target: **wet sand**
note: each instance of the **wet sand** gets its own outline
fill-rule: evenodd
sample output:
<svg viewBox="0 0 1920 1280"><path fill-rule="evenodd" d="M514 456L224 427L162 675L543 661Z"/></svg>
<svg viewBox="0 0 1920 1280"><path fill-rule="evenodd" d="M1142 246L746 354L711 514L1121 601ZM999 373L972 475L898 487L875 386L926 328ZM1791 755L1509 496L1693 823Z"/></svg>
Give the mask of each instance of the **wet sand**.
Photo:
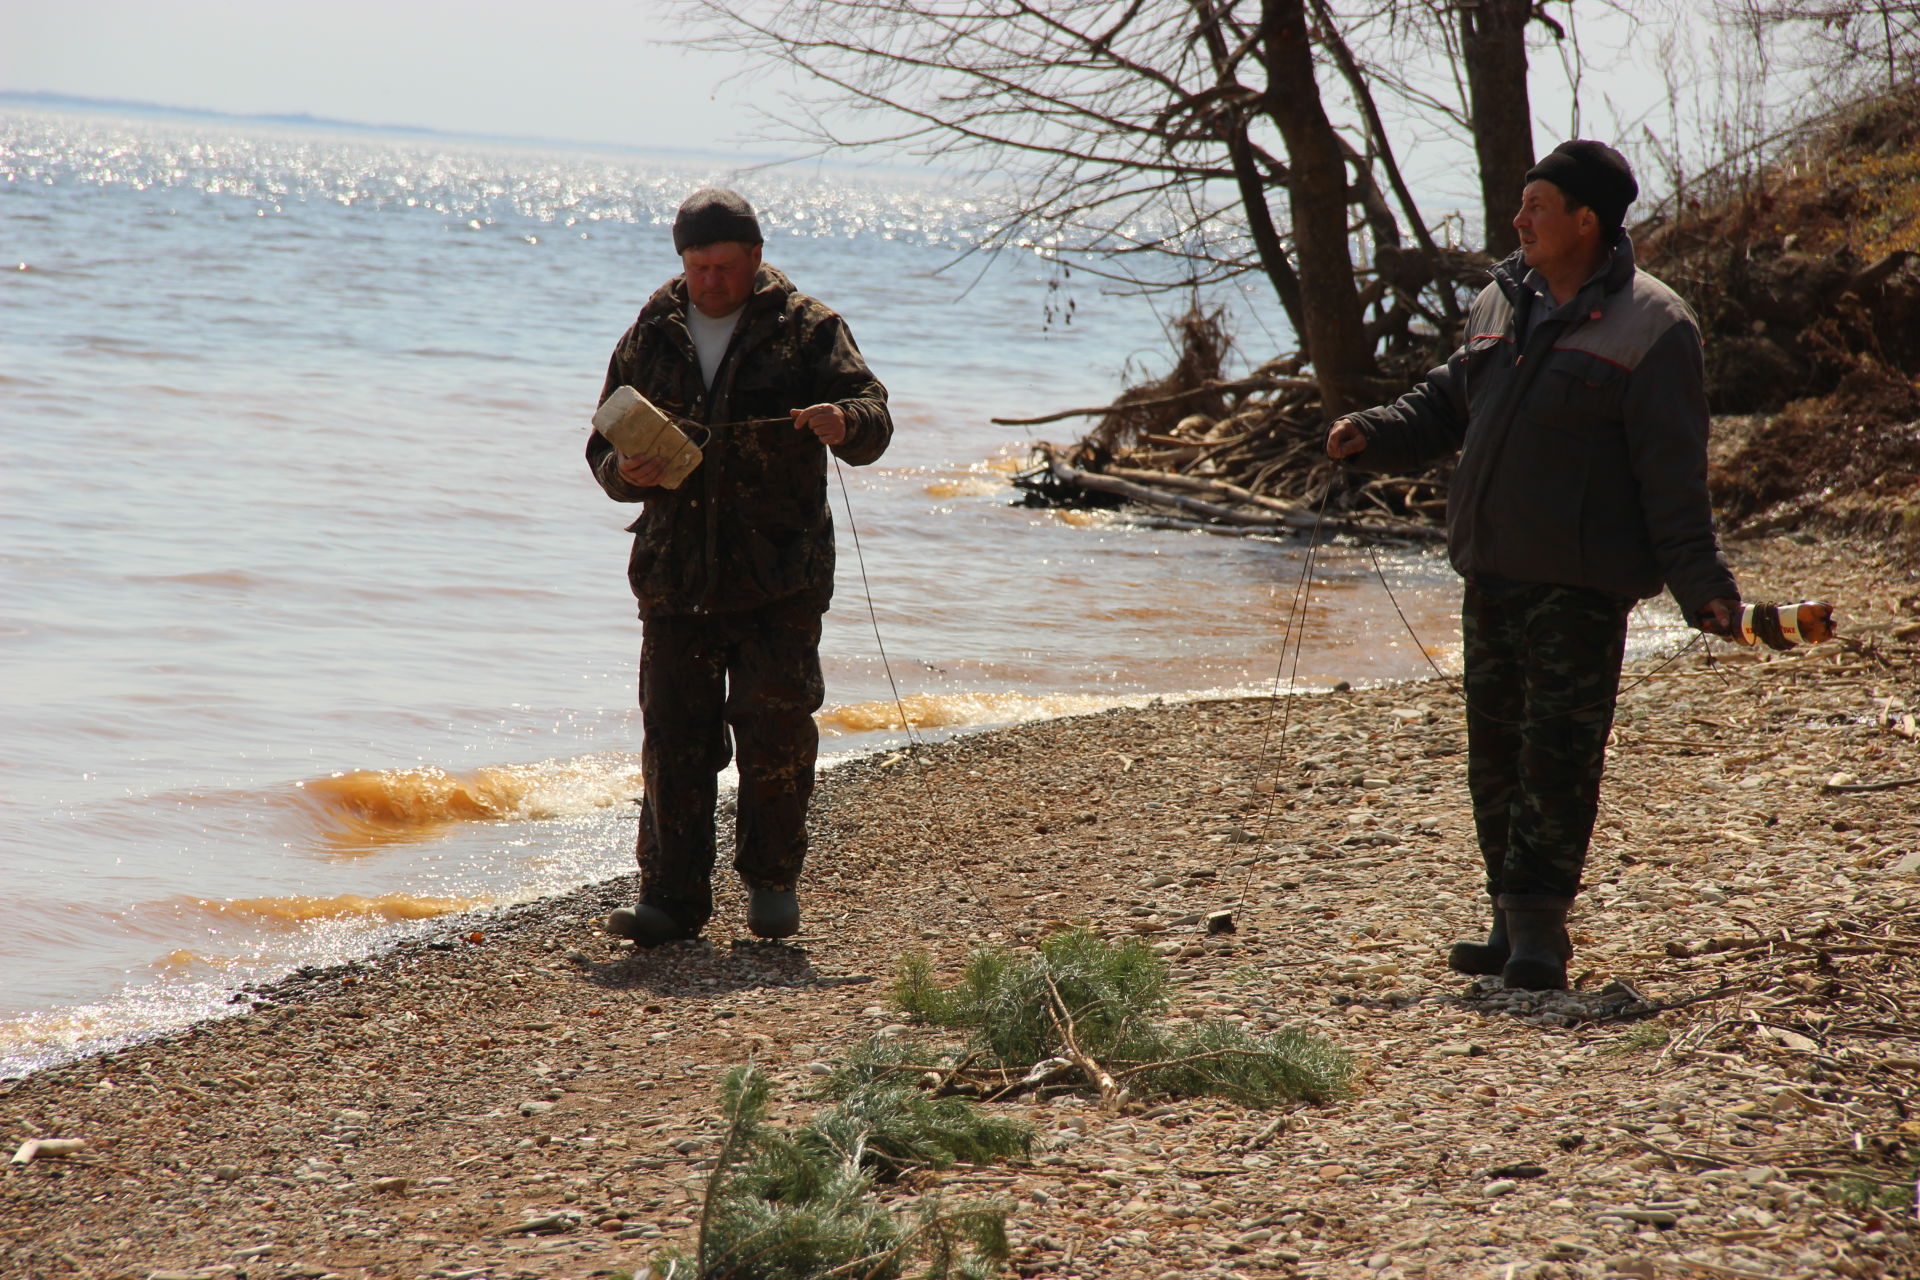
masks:
<svg viewBox="0 0 1920 1280"><path fill-rule="evenodd" d="M9 1139L86 1138L80 1155L8 1165L0 1176L0 1275L28 1277L574 1277L632 1272L694 1232L720 1073L751 1056L775 1074L792 1115L811 1069L870 1035L902 1033L886 992L901 954L923 950L946 976L980 943L1019 947L1070 921L1147 938L1173 967L1176 1013L1315 1030L1357 1055L1362 1069L1351 1099L1266 1113L1205 1101L1112 1111L1087 1098L1008 1104L1042 1135L1032 1159L940 1175L944 1191L1007 1200L1021 1276L1503 1278L1884 1276L1914 1274L1912 1089L1920 1079L1920 826L1913 788L1833 790L1920 777L1920 747L1901 711L1920 705L1920 585L1911 566L1869 548L1775 540L1730 548L1750 599L1824 594L1840 607L1844 640L1778 657L1729 651L1639 663L1623 696L1588 883L1574 920L1576 991L1509 994L1445 971L1445 944L1484 925L1457 696L1441 681L1307 697L1161 706L1029 725L858 762L822 778L802 935L790 946L748 940L730 883L704 941L634 954L594 923L634 890L626 880L478 918L365 963L299 975L236 1007L236 1016L0 1087L0 1120ZM1201 918L1232 910L1238 931L1209 937Z"/></svg>

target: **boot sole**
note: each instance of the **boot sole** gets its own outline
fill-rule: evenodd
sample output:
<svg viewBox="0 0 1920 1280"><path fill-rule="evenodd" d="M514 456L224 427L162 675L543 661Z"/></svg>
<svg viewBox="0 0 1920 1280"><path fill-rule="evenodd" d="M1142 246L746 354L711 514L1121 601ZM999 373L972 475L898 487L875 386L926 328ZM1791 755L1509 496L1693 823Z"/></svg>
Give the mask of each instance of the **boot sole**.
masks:
<svg viewBox="0 0 1920 1280"><path fill-rule="evenodd" d="M1502 974L1509 957L1508 951L1497 950L1481 943L1460 942L1453 944L1448 956L1448 966L1453 972L1477 976L1492 976Z"/></svg>
<svg viewBox="0 0 1920 1280"><path fill-rule="evenodd" d="M656 908L643 912L626 906L612 910L604 924L606 933L630 940L638 947L651 948L697 936L694 932L688 931Z"/></svg>
<svg viewBox="0 0 1920 1280"><path fill-rule="evenodd" d="M746 920L747 927L754 936L764 939L775 940L796 935L801 928L797 897L791 893L778 896L773 902L763 902L760 894L750 894L749 907Z"/></svg>

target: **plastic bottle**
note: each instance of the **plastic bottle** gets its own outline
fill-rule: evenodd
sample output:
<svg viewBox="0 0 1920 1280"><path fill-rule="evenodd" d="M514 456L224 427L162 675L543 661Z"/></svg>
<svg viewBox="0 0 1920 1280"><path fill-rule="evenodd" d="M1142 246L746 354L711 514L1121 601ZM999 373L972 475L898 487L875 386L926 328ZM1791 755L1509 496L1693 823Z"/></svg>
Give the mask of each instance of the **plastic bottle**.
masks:
<svg viewBox="0 0 1920 1280"><path fill-rule="evenodd" d="M1761 603L1745 603L1734 622L1732 638L1745 645L1761 642L1776 650L1786 650L1800 644L1815 644L1833 638L1836 633L1831 604L1819 601L1809 601L1796 604L1780 605Z"/></svg>

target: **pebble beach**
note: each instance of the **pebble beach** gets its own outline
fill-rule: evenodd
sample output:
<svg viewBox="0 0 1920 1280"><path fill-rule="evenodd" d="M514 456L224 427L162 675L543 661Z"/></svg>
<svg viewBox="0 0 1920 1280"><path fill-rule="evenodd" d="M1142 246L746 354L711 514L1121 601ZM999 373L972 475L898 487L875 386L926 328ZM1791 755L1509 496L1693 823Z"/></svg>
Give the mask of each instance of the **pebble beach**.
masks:
<svg viewBox="0 0 1920 1280"><path fill-rule="evenodd" d="M1635 661L1622 694L1587 884L1573 917L1575 990L1518 994L1446 971L1446 944L1485 926L1457 693L1443 679L1290 698L1173 703L1019 726L867 758L822 775L800 937L783 946L750 940L730 880L704 939L636 954L596 924L635 891L630 877L492 914L465 917L374 958L242 993L229 1017L0 1085L0 1127L15 1158L0 1171L0 1275L114 1280L504 1280L634 1274L693 1236L716 1135L715 1082L750 1057L773 1075L788 1113L821 1066L868 1037L912 1033L887 996L901 956L919 951L946 977L979 945L1017 949L1072 923L1146 940L1172 967L1175 1014L1327 1036L1360 1065L1350 1097L1266 1112L1202 1100L1105 1108L1092 1096L1003 1104L1040 1134L1031 1158L937 1174L941 1193L1008 1204L1016 1275L1068 1278L1317 1277L1329 1280L1601 1280L1606 1277L1796 1280L1920 1275L1913 1230L1920 1074L1920 740L1920 581L1909 558L1840 540L1734 542L1728 551L1749 599L1827 598L1837 606L1842 639L1782 654L1700 645Z"/></svg>

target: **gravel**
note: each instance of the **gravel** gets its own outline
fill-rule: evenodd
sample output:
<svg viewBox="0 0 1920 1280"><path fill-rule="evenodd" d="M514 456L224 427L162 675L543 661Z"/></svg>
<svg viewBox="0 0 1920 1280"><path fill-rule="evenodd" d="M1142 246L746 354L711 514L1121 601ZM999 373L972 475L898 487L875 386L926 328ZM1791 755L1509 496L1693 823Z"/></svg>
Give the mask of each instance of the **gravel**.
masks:
<svg viewBox="0 0 1920 1280"><path fill-rule="evenodd" d="M1868 785L1920 777L1920 750L1897 711L1919 705L1920 591L1913 569L1867 547L1770 541L1731 548L1749 596L1787 600L1821 593L1839 606L1843 641L1779 656L1730 651L1642 663L1623 698L1586 892L1574 915L1576 991L1514 994L1445 971L1446 944L1484 927L1457 695L1441 680L1300 698L1281 737L1264 700L1168 705L1023 726L849 765L822 777L800 939L768 946L744 935L742 894L725 885L707 938L637 954L600 933L595 922L634 891L625 880L452 925L443 936L265 989L240 1015L0 1086L0 1123L11 1142L84 1137L75 1154L0 1167L0 1275L28 1277L574 1277L631 1270L693 1237L719 1074L752 1056L792 1099L828 1060L875 1031L902 1033L884 992L902 953L921 950L948 976L981 943L1020 948L1067 922L1154 941L1178 980L1176 1013L1314 1030L1360 1057L1354 1097L1277 1116L1206 1101L1115 1113L1075 1098L1009 1106L1047 1136L1030 1161L941 1177L949 1194L1007 1200L1020 1276L1592 1280L1608 1276L1872 1277L1919 1274L1911 1192L1920 1125L1907 1119L1920 1070L1917 789L1830 791L1837 771ZM1849 1171L1908 1186L1882 1209L1837 1188Z"/></svg>

